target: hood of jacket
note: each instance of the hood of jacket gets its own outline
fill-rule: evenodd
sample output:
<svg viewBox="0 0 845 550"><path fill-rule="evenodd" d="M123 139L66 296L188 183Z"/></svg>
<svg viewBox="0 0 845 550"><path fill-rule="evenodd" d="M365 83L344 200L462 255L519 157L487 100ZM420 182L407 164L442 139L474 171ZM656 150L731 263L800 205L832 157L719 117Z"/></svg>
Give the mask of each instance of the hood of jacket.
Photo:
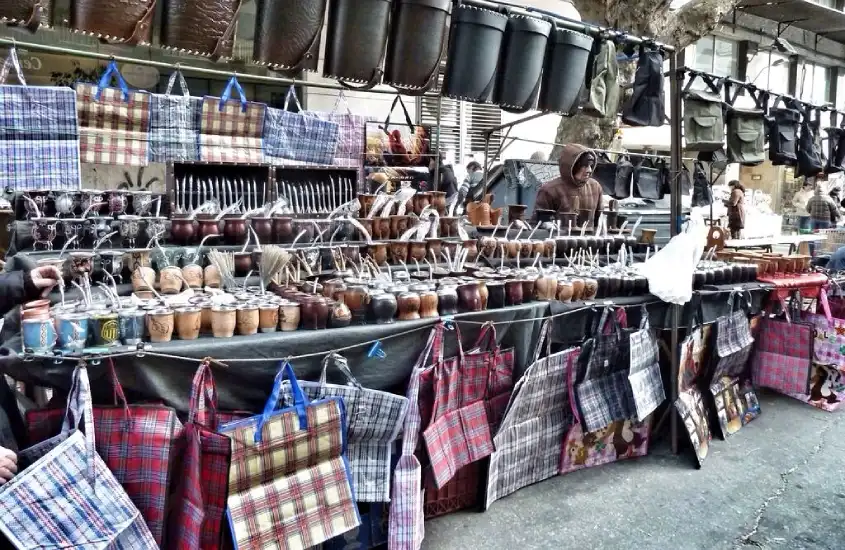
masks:
<svg viewBox="0 0 845 550"><path fill-rule="evenodd" d="M559 159L559 169L561 180L565 185L575 187L581 187L586 185L587 181L583 182L576 182L573 173L573 169L580 157L586 153L591 152L588 148L578 144L566 144L562 150Z"/></svg>

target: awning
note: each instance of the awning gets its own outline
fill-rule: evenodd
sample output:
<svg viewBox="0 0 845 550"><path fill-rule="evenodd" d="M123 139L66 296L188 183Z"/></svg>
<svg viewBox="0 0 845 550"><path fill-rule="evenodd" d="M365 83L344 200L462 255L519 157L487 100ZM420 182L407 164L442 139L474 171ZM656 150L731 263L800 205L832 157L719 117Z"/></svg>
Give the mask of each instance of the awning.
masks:
<svg viewBox="0 0 845 550"><path fill-rule="evenodd" d="M806 0L739 0L736 9L756 16L815 33L838 42L845 43L845 12Z"/></svg>

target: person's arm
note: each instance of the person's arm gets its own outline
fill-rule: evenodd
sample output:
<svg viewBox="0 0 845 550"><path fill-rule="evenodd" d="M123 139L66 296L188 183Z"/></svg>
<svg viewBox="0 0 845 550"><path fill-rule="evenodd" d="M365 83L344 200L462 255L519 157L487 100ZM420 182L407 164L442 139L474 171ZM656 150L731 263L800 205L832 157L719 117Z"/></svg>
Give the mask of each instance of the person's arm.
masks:
<svg viewBox="0 0 845 550"><path fill-rule="evenodd" d="M731 193L730 198L730 206L735 207L738 205L742 197L743 193L737 189L733 189Z"/></svg>
<svg viewBox="0 0 845 550"><path fill-rule="evenodd" d="M828 202L831 215L832 224L835 225L840 220L841 216L838 207L832 199Z"/></svg>
<svg viewBox="0 0 845 550"><path fill-rule="evenodd" d="M61 278L61 272L53 266L41 266L28 271L16 271L0 273L0 315L4 315L13 308L26 302L40 298L56 285Z"/></svg>

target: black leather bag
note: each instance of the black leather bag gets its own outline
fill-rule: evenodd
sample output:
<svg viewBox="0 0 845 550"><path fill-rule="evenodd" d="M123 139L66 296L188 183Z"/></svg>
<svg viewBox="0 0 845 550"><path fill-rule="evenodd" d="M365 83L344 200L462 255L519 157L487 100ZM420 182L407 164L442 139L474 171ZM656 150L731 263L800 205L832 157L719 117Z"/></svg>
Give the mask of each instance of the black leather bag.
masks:
<svg viewBox="0 0 845 550"><path fill-rule="evenodd" d="M538 105L539 110L550 112L556 112L569 115L575 110L580 91L584 87L590 55L594 40L591 36L567 29L558 28L552 19L553 28L549 38L548 50L546 54Z"/></svg>
<svg viewBox="0 0 845 550"><path fill-rule="evenodd" d="M825 129L827 134L828 152L827 163L825 167L825 173L829 174L841 172L845 171L845 129L842 125L838 126L836 125L838 114L835 112L831 112L831 126ZM845 125L845 119L842 124Z"/></svg>
<svg viewBox="0 0 845 550"><path fill-rule="evenodd" d="M798 163L796 174L797 177L801 177L814 176L823 171L825 164L822 152L822 147L819 129L820 125L818 120L810 120L810 112L805 112L802 121L797 153Z"/></svg>
<svg viewBox="0 0 845 550"><path fill-rule="evenodd" d="M769 159L773 165L782 165L795 166L797 162L797 139L801 114L798 110L788 105L778 109L777 104L783 99L779 98L769 112L767 123L769 150Z"/></svg>
<svg viewBox="0 0 845 550"><path fill-rule="evenodd" d="M634 168L634 197L653 200L660 200L664 197L663 188L664 174L662 166L653 162L651 159L645 158Z"/></svg>
<svg viewBox="0 0 845 550"><path fill-rule="evenodd" d="M510 17L507 24L504 44L501 56L501 61L497 76L497 84L494 91L494 102L504 110L517 113L522 113L535 108L540 92L541 78L551 25L548 21L531 17L516 15Z"/></svg>
<svg viewBox="0 0 845 550"><path fill-rule="evenodd" d="M419 95L430 89L436 82L442 60L445 54L452 4L452 0L396 0L394 4L385 67L385 82L406 94Z"/></svg>
<svg viewBox="0 0 845 550"><path fill-rule="evenodd" d="M703 163L695 160L693 172L692 195L691 207L698 207L710 205L713 202L712 191L709 180L703 166Z"/></svg>
<svg viewBox="0 0 845 550"><path fill-rule="evenodd" d="M254 60L261 64L277 69L292 70L317 70L322 28L324 23L327 0L259 0L257 6L257 18L253 54Z"/></svg>
<svg viewBox="0 0 845 550"><path fill-rule="evenodd" d="M679 190L682 195L687 195L691 192L692 186L690 173L686 165L682 164L679 179ZM671 195L672 191L672 174L668 163L662 162L663 172L663 191L664 195Z"/></svg>
<svg viewBox="0 0 845 550"><path fill-rule="evenodd" d="M623 106L622 119L626 124L633 126L663 126L666 114L665 109L665 101L663 68L664 54L661 49L641 45L639 51L639 58L635 75L632 94Z"/></svg>
<svg viewBox="0 0 845 550"><path fill-rule="evenodd" d="M607 154L600 151L597 155L597 160L596 165L593 171L592 178L599 182L602 188L602 192L607 195L614 196L615 191L617 168L617 164L611 160Z"/></svg>
<svg viewBox="0 0 845 550"><path fill-rule="evenodd" d="M383 72L381 68L385 57L388 37L391 8L391 0L334 0L329 3L326 47L323 73L325 77L362 84L365 89L380 83Z"/></svg>
<svg viewBox="0 0 845 550"><path fill-rule="evenodd" d="M615 188L613 195L615 199L625 199L630 197L631 191L632 180L635 168L627 156L621 156L616 163Z"/></svg>

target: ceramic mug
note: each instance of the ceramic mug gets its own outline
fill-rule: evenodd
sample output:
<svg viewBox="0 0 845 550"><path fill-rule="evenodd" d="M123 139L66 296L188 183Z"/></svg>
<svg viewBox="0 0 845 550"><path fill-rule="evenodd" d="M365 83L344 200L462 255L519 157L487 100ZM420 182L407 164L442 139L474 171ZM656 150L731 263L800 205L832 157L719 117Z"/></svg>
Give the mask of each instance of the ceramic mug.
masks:
<svg viewBox="0 0 845 550"><path fill-rule="evenodd" d="M244 305L237 308L236 315L236 326L239 335L252 335L258 333L259 321L259 310L257 306L253 305Z"/></svg>
<svg viewBox="0 0 845 550"><path fill-rule="evenodd" d="M221 306L212 308L212 332L215 338L229 338L233 336L236 324L236 311L233 307Z"/></svg>
<svg viewBox="0 0 845 550"><path fill-rule="evenodd" d="M150 341L154 343L162 343L171 341L174 328L174 311L167 309L159 309L147 313L147 329L149 333Z"/></svg>
<svg viewBox="0 0 845 550"><path fill-rule="evenodd" d="M118 321L120 337L122 342L127 345L136 345L143 341L145 331L146 313L144 310L136 309L124 309L119 312L118 317Z"/></svg>
<svg viewBox="0 0 845 550"><path fill-rule="evenodd" d="M174 314L175 320L175 326L178 337L182 340L194 340L198 338L200 331L202 310L198 307L186 307L177 309Z"/></svg>
<svg viewBox="0 0 845 550"><path fill-rule="evenodd" d="M88 336L88 322L87 315L80 313L65 313L56 316L56 325L58 336L58 344L60 348L73 351L80 351L85 348Z"/></svg>
<svg viewBox="0 0 845 550"><path fill-rule="evenodd" d="M281 331L295 331L299 327L300 319L300 304L293 302L282 302L279 306L279 314Z"/></svg>
<svg viewBox="0 0 845 550"><path fill-rule="evenodd" d="M48 353L56 346L56 334L53 322L50 318L35 318L33 319L24 319L22 322L22 333L24 349L29 349L36 353Z"/></svg>
<svg viewBox="0 0 845 550"><path fill-rule="evenodd" d="M120 334L119 331L118 316L116 313L108 311L99 311L91 314L89 318L89 336L96 347L111 347L118 343Z"/></svg>
<svg viewBox="0 0 845 550"><path fill-rule="evenodd" d="M277 332L279 321L279 307L272 303L267 303L259 305L259 330L263 333Z"/></svg>

